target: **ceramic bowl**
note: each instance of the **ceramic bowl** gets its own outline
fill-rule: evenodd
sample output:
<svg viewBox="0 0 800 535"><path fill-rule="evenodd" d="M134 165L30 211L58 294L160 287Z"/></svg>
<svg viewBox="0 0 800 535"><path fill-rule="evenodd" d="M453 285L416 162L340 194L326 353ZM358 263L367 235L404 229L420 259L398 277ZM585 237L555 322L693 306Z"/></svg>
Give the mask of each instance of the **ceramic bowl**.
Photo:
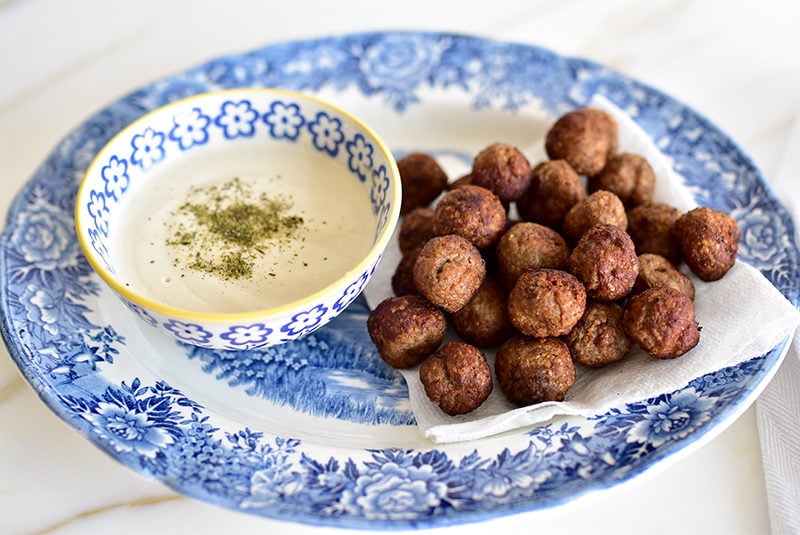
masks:
<svg viewBox="0 0 800 535"><path fill-rule="evenodd" d="M75 222L78 239L91 266L131 310L152 327L182 342L217 349L256 349L298 339L329 322L357 297L371 277L398 221L401 196L400 177L390 151L374 131L349 113L319 99L288 91L268 89L237 89L196 95L154 110L123 129L101 149L87 170L76 197Z"/></svg>

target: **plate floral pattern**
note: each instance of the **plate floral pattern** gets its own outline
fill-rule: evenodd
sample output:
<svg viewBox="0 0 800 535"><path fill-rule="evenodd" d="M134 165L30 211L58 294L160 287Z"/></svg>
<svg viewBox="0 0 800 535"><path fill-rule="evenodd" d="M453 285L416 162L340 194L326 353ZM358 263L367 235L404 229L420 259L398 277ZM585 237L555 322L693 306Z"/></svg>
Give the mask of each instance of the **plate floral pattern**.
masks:
<svg viewBox="0 0 800 535"><path fill-rule="evenodd" d="M756 167L728 137L698 114L664 94L592 62L562 57L541 48L449 34L396 32L361 34L277 44L247 53L219 58L139 89L86 120L55 148L18 196L10 212L0 249L2 334L19 368L53 411L120 462L187 495L226 507L267 517L320 525L380 529L417 528L477 521L501 515L548 508L629 480L722 426L751 400L782 356L785 342L762 356L694 380L679 391L620 407L587 419L563 419L498 440L434 447L334 447L248 425L238 425L209 408L202 396L190 396L140 365L140 351L127 324L106 317L102 304L108 298L80 251L72 225L73 202L81 175L98 149L126 124L163 103L208 90L246 86L278 87L307 92L357 92L363 99L379 101L385 113L400 116L425 105L429 89L468 97L472 110L501 109L512 113L533 104L555 115L585 103L599 92L635 118L684 176L697 202L733 213L743 231L741 258L758 268L793 304L798 304L800 254L792 242L793 225L785 210L771 195ZM303 340L263 351L220 352L175 343L172 352L233 390L280 405L282 411L362 425L400 427L415 432L403 381L379 361L364 330L366 305L360 297L333 322Z"/></svg>

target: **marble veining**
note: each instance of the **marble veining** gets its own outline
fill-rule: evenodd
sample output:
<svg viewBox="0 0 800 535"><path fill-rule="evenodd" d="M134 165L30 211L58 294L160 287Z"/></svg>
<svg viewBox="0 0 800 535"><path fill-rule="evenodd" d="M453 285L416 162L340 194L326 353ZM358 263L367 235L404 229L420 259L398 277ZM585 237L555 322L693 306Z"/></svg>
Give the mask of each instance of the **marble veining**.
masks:
<svg viewBox="0 0 800 535"><path fill-rule="evenodd" d="M57 522L37 531L37 534L42 535L60 533L63 529L73 527L80 530L80 524L94 517L101 517L121 508L142 508L165 504L176 501L186 500L188 498L178 495L168 495L164 496L157 496L142 498L124 502L105 505L94 509L84 510L70 517Z"/></svg>

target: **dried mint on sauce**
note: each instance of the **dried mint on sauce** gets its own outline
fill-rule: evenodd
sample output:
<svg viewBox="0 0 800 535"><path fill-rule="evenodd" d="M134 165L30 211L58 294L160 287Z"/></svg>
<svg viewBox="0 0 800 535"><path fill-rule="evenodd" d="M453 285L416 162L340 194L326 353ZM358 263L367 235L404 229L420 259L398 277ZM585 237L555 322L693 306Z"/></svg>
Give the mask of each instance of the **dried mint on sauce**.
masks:
<svg viewBox="0 0 800 535"><path fill-rule="evenodd" d="M283 196L270 197L266 193L254 194L252 186L234 177L219 186L199 187L191 188L184 203L174 213L178 218L178 222L172 223L169 231L172 237L167 240L167 245L178 249L179 254L173 261L176 267L183 267L217 276L224 280L252 277L257 256L267 254L270 249L286 245L297 238L303 227L303 218L290 212L293 206L291 200Z"/></svg>

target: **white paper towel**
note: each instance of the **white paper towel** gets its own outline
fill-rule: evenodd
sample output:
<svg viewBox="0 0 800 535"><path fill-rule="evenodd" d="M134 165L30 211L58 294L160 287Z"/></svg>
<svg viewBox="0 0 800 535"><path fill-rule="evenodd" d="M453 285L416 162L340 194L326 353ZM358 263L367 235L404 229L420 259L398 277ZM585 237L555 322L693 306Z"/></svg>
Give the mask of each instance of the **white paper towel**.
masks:
<svg viewBox="0 0 800 535"><path fill-rule="evenodd" d="M738 261L724 278L713 283L705 283L692 276L696 289L696 315L702 330L699 345L681 358L670 360L655 359L636 349L622 361L601 369L579 369L577 379L563 402L549 402L518 408L508 401L497 386L484 404L471 413L453 417L445 414L427 399L416 369L402 371L409 388L411 405L420 430L433 442L452 442L476 439L519 427L545 422L559 415L588 415L601 414L610 408L641 400L684 387L692 379L762 354L794 331L800 321L800 314L758 271ZM687 211L696 205L664 156L635 122L605 99L595 98L591 105L610 112L618 122L621 151L637 153L648 159L657 176L655 199ZM400 258L400 253L394 239L377 272L365 291L366 299L372 308L391 294L391 277ZM535 165L542 150L537 147L525 152ZM493 368L494 352L487 352L487 356Z"/></svg>

